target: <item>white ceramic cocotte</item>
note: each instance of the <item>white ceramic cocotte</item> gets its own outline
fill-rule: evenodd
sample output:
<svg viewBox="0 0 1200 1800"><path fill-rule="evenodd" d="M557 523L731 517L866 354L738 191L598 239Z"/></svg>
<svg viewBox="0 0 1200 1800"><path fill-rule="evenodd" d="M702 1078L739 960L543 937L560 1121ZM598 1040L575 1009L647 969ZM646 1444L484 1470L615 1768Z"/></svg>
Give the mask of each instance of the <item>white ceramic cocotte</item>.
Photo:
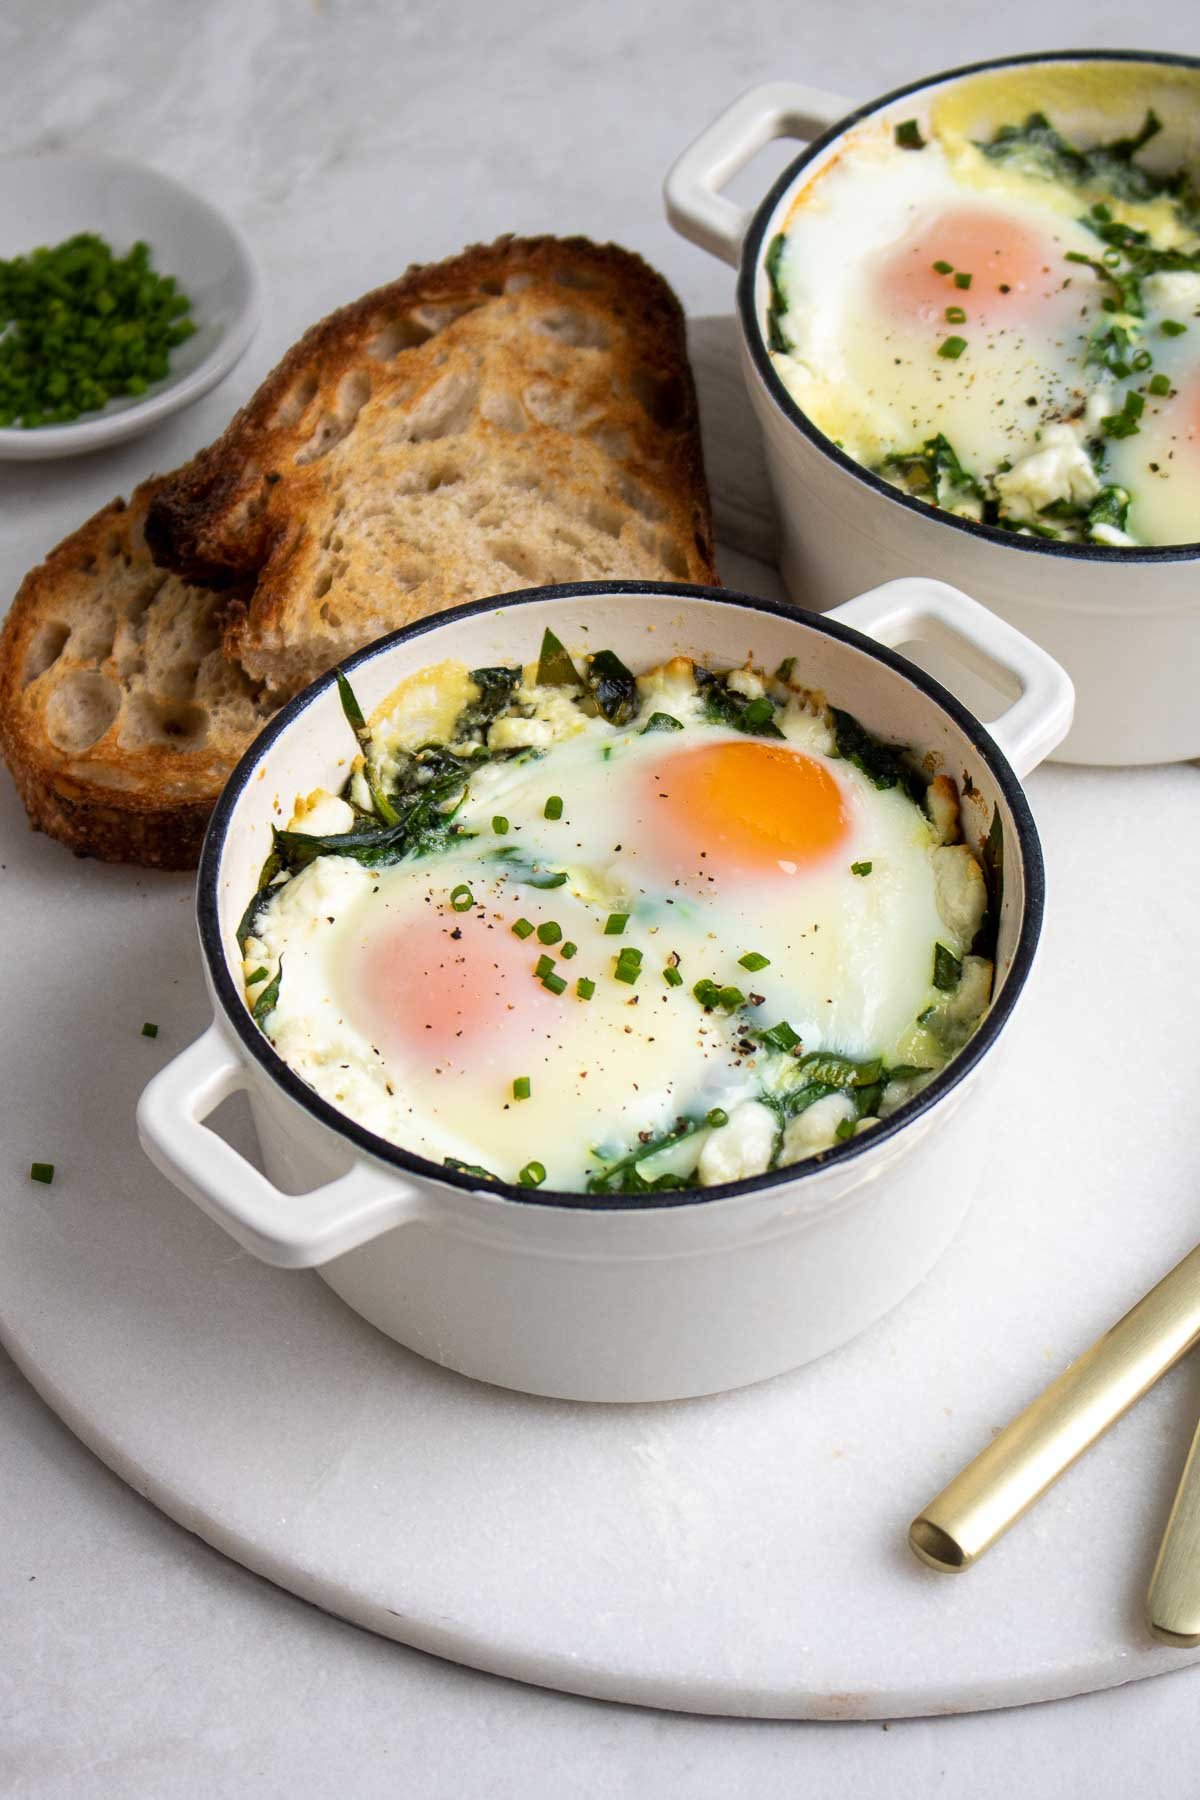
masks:
<svg viewBox="0 0 1200 1800"><path fill-rule="evenodd" d="M718 668L795 656L804 678L882 737L921 747L965 784L964 827L977 845L1000 813L1005 865L994 1004L973 1040L927 1090L872 1132L774 1174L694 1192L608 1198L478 1183L378 1139L320 1099L289 1069L251 1020L243 998L237 928L271 844L272 829L300 794L345 780L346 728L332 674L291 702L247 752L220 801L205 845L198 886L199 930L215 1023L152 1081L141 1099L138 1124L147 1153L169 1177L252 1253L283 1268L314 1267L353 1308L405 1345L457 1371L517 1389L570 1399L645 1401L717 1392L792 1368L850 1337L894 1305L928 1269L962 1218L980 1162L971 1146L972 1112L1029 971L1042 922L1042 861L1018 778L1058 743L1071 721L1071 683L1049 657L973 602L936 582L893 582L821 619L716 589L606 583L537 590L479 603L407 628L346 664L365 709L375 709L406 674L446 657L471 667L533 660L546 626L572 648L612 646L635 671L684 653ZM1017 697L989 734L946 691L884 646L930 636L999 677ZM260 1173L203 1122L235 1090L249 1094L267 1174Z"/></svg>
<svg viewBox="0 0 1200 1800"><path fill-rule="evenodd" d="M763 437L780 523L782 567L790 595L799 605L824 610L889 577L925 573L962 586L1050 651L1070 672L1078 694L1074 727L1059 750L1060 759L1097 764L1138 764L1200 757L1200 544L1131 549L1052 543L953 517L909 496L855 463L808 421L773 368L763 335L770 290L763 260L798 191L843 150L862 121L893 125L909 118L941 90L977 84L981 128L991 130L1006 120L990 111L999 73L1023 73L1023 113L1042 105L1062 132L1085 143L1136 129L1152 105L1166 126L1156 145L1156 167L1198 162L1200 61L1132 52L1066 52L995 60L918 81L862 106L805 86L776 81L745 93L679 158L664 182L667 215L681 234L739 269L738 300L745 377ZM807 144L755 209L743 209L722 196L722 188L767 142L792 137ZM1088 78L1119 64L1120 112L1097 106Z"/></svg>

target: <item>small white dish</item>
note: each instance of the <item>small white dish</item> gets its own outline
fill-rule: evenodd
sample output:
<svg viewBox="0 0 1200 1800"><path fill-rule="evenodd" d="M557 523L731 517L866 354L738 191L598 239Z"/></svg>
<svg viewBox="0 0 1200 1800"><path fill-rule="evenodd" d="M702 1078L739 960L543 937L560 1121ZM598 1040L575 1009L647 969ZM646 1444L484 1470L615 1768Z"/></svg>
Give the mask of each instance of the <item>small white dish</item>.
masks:
<svg viewBox="0 0 1200 1800"><path fill-rule="evenodd" d="M152 385L143 396L114 399L102 410L67 424L0 429L0 460L42 460L84 452L129 439L208 392L240 360L259 322L261 282L256 263L241 233L205 200L163 173L139 164L92 153L55 153L0 158L0 259L8 259L85 231L99 234L121 255L140 239L149 244L156 272L174 277L191 302L196 333L171 353L170 376Z"/></svg>

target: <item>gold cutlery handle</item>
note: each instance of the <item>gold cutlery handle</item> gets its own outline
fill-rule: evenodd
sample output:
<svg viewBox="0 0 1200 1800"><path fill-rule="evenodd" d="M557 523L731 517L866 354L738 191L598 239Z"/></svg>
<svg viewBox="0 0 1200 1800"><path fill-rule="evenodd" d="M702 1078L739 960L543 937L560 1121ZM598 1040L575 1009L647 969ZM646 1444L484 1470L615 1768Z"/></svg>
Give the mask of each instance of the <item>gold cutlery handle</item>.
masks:
<svg viewBox="0 0 1200 1800"><path fill-rule="evenodd" d="M917 1557L938 1570L956 1571L968 1568L1112 1424L1200 1337L1200 1248L1195 1248L994 1439L911 1523L908 1540ZM1200 1535L1200 1466L1196 1472L1196 1497L1188 1499L1186 1517L1193 1532Z"/></svg>
<svg viewBox="0 0 1200 1800"><path fill-rule="evenodd" d="M1148 1594L1147 1609L1149 1630L1159 1640L1180 1648L1200 1645L1200 1431L1198 1427L1187 1459L1158 1554Z"/></svg>

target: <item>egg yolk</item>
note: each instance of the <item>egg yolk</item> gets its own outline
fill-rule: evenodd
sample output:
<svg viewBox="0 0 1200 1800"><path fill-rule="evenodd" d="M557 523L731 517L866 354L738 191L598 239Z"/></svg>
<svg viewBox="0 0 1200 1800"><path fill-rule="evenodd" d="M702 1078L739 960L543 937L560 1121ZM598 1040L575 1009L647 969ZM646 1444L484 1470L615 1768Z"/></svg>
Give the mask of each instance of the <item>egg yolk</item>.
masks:
<svg viewBox="0 0 1200 1800"><path fill-rule="evenodd" d="M919 321L945 323L946 308L958 306L966 313L966 320L1027 312L1061 286L1061 274L1054 271L1062 255L1036 230L1009 215L991 210L959 206L924 220L875 263L875 293L889 315L902 314ZM971 276L969 287L956 285L955 273ZM937 269L938 263L951 265L949 271Z"/></svg>
<svg viewBox="0 0 1200 1800"><path fill-rule="evenodd" d="M654 766L645 777L646 817L653 831L653 855L675 873L736 879L794 873L823 860L847 840L852 824L843 788L823 763L781 744L748 739L744 742L701 745L669 757Z"/></svg>
<svg viewBox="0 0 1200 1800"><path fill-rule="evenodd" d="M518 940L504 920L495 918L490 907L459 914L433 902L418 915L390 919L385 927L358 945L352 972L357 1001L374 1044L387 1055L448 1073L461 1071L465 1063L512 1063L515 1052L545 1041L561 1021L561 1004L537 979L533 970L544 947L533 937Z"/></svg>

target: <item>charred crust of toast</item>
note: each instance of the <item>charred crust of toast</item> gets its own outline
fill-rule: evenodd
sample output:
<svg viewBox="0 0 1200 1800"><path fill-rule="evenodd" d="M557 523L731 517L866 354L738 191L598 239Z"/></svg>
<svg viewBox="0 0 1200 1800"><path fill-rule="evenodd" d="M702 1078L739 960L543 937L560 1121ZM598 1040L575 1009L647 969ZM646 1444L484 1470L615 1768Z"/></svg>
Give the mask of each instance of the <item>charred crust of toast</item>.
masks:
<svg viewBox="0 0 1200 1800"><path fill-rule="evenodd" d="M276 420L284 401L305 376L314 376L320 388L335 382L365 353L371 339L416 307L460 303L481 304L502 291L502 280L520 272L552 279L589 268L613 284L638 312L638 328L679 383L680 423L675 435L676 474L688 491L692 543L705 566L700 579L715 579L713 528L701 448L696 393L688 360L683 310L668 283L635 252L582 237L502 237L489 245L475 245L439 263L414 265L400 278L335 311L304 334L269 375L215 443L162 483L149 508L145 537L156 562L184 578L219 590L253 577L269 558L273 536L266 503L294 431ZM222 532L234 508L256 508L259 529ZM559 281L568 294L572 283Z"/></svg>

